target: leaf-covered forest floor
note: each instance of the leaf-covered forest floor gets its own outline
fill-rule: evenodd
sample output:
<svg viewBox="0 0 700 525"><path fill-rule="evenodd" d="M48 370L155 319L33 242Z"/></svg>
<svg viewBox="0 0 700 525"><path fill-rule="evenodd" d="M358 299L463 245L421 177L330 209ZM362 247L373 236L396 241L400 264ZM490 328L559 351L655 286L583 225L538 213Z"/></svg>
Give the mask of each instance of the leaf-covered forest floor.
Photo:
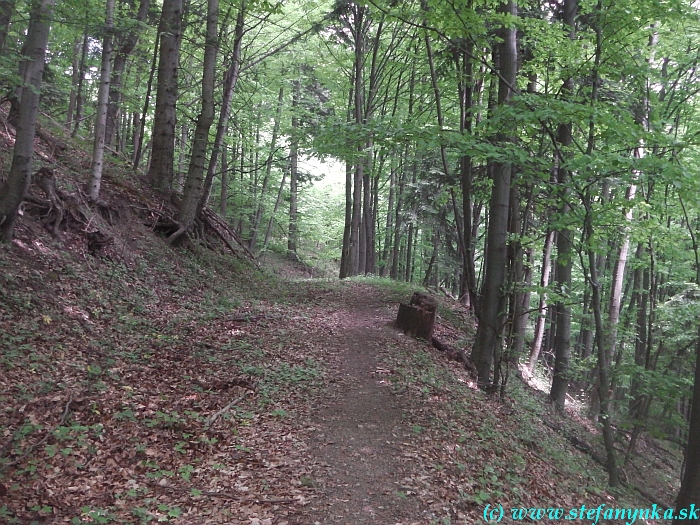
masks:
<svg viewBox="0 0 700 525"><path fill-rule="evenodd" d="M414 288L377 279L310 279L307 269L271 255L262 269L235 258L213 240L184 249L171 248L147 226L149 216L166 206L116 165L105 174L104 208L92 212L82 204L80 188L87 156L76 149L58 159L38 142L39 153L57 164L58 187L80 213L70 214L59 240L44 230L45 212L27 207L12 245L0 247L0 523L35 523L326 524L427 525L481 523L485 504L526 507L652 506L632 487L636 485L660 502L673 503L680 469L679 455L671 443L645 438L625 472L629 485L617 491L607 490L604 470L550 426L559 426L602 451L596 427L574 413L559 417L545 402L544 396L511 376L506 398L498 401L476 390L467 372L426 343L404 335L393 327L398 301L407 301ZM438 336L454 346L469 346L475 325L458 304L440 297ZM86 250L85 231L96 226L115 240L95 257ZM0 136L3 155L7 155L10 139Z"/></svg>

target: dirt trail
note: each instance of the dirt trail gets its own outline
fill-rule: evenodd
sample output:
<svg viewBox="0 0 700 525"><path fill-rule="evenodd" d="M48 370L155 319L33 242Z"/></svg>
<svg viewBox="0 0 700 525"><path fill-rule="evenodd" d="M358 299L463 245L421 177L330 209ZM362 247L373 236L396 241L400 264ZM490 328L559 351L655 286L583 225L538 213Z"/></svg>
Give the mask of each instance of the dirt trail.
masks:
<svg viewBox="0 0 700 525"><path fill-rule="evenodd" d="M393 392L379 364L379 355L387 350L387 343L406 337L392 327L389 310L378 306L356 305L352 309L335 312L333 321L340 327L330 344L337 353L333 376L330 380L336 386L327 403L314 414L312 422L316 430L311 443L311 454L325 469L318 472L313 482L318 496L295 524L341 524L404 525L429 523L429 516L421 508L419 502L406 494L401 482L410 473L411 465L407 458L402 456L402 443L411 439L411 427L401 397Z"/></svg>

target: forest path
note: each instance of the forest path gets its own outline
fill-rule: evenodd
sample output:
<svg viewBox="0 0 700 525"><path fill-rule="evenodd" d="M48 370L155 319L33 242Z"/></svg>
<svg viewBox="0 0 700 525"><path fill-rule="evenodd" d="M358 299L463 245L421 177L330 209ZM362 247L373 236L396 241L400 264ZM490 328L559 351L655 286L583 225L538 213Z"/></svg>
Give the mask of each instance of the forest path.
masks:
<svg viewBox="0 0 700 525"><path fill-rule="evenodd" d="M381 356L407 338L393 327L393 313L388 306L366 297L356 297L341 309L317 319L319 323L328 325L333 337L323 343L328 349L329 375L326 379L330 383L325 402L312 413L310 423L315 430L309 443L309 452L318 466L310 483L314 485L317 496L307 508L290 523L301 524L331 524L414 525L430 522L430 516L417 499L407 494L406 481L420 475L405 454L405 443L413 437L407 402L394 392L381 365Z"/></svg>

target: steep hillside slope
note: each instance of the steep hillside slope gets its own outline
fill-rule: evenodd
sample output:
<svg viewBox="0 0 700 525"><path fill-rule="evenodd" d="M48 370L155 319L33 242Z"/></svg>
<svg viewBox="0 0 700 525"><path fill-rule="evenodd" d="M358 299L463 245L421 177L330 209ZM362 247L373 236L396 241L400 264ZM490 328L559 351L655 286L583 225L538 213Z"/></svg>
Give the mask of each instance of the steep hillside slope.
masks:
<svg viewBox="0 0 700 525"><path fill-rule="evenodd" d="M0 251L0 523L145 523L296 524L323 523L434 524L479 522L487 504L534 508L649 507L651 503L629 488L617 493L606 491L604 470L570 443L572 434L595 447L598 439L581 420L553 414L540 397L512 378L507 400L491 399L475 389L467 372L426 343L405 336L392 326L398 302L409 298L411 286L370 279L345 281L308 279L305 270L276 259L274 273L256 265L207 232L184 249L170 247L153 227L173 209L115 161L106 172L103 207L89 207L83 196L87 155L63 137L60 148L50 149L51 139L37 141L37 152L44 166L53 168L61 216L38 185L33 185L13 243ZM643 454L626 469L628 479L662 502L674 498L678 456L650 439ZM467 344L474 325L457 304L442 299L438 333L455 346ZM12 137L2 134L4 167Z"/></svg>

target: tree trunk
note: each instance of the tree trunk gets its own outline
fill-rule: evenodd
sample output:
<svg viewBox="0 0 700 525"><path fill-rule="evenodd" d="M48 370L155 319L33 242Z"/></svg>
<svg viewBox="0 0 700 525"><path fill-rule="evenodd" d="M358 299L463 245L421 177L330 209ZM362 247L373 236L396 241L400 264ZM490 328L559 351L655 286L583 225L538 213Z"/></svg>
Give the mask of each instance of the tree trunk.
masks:
<svg viewBox="0 0 700 525"><path fill-rule="evenodd" d="M14 13L16 0L0 0L0 56L4 56L7 37L9 30L12 14Z"/></svg>
<svg viewBox="0 0 700 525"><path fill-rule="evenodd" d="M683 509L689 509L694 503L696 510L700 505L700 329L697 334L696 351L696 357L693 396L691 407L690 424L688 440L686 447L685 469L676 503L676 510L675 515L679 516ZM691 523L696 524L700 523L698 519L677 519L673 522L685 524Z"/></svg>
<svg viewBox="0 0 700 525"><path fill-rule="evenodd" d="M115 55L109 91L109 101L107 111L107 118L105 132L105 144L112 145L119 118L122 95L121 91L122 83L122 77L125 70L128 57L133 51L138 41L139 31L135 29L126 33L121 41ZM143 22L148 14L150 4L150 0L141 0L135 21L139 22Z"/></svg>
<svg viewBox="0 0 700 525"><path fill-rule="evenodd" d="M290 197L289 220L288 245L288 257L293 260L297 260L298 236L298 226L297 222L298 218L297 209L298 187L298 146L299 120L296 113L298 106L300 95L300 83L295 80L292 105L292 133L290 145Z"/></svg>
<svg viewBox="0 0 700 525"><path fill-rule="evenodd" d="M275 220L275 216L279 209L282 200L282 196L286 179L286 170L285 170L282 177L278 191L277 196L272 214L268 222L263 247L264 252L267 248L271 235L272 225Z"/></svg>
<svg viewBox="0 0 700 525"><path fill-rule="evenodd" d="M265 174L263 180L258 204L252 226L252 231L249 246L251 252L255 249L261 222L265 207L264 202L269 184L274 156L276 152L277 142L283 104L284 87L282 84L279 89L277 110L275 116L269 154L265 168Z"/></svg>
<svg viewBox="0 0 700 525"><path fill-rule="evenodd" d="M673 523L692 523L697 525L700 521L697 517L691 521L681 519L680 512L684 509L689 509L691 505L700 506L700 326L696 335L696 358L693 393L690 416L688 439L685 450L685 469L682 475L681 485L676 503L676 510L675 514L677 518ZM696 284L700 286L700 247L693 227L688 220L685 205L681 202L692 244L695 260L696 274L695 278Z"/></svg>
<svg viewBox="0 0 700 525"><path fill-rule="evenodd" d="M373 198L371 171L372 157L371 153L366 155L363 176L363 217L364 239L364 250L365 254L364 263L364 274L372 274L376 273L375 268L376 259L375 250L376 250L375 241L374 215L372 202ZM371 142L365 151L372 151Z"/></svg>
<svg viewBox="0 0 700 525"><path fill-rule="evenodd" d="M235 29L233 51L231 59L231 64L225 74L224 81L224 90L214 143L212 147L202 194L198 206L198 213L205 207L213 182L218 160L218 156L223 144L229 121L231 100L240 75L241 55L245 16L247 3L243 1L239 7Z"/></svg>
<svg viewBox="0 0 700 525"><path fill-rule="evenodd" d="M392 249L390 278L397 281L399 277L399 271L400 253L402 237L403 218L402 214L403 210L405 169L404 171L405 160L408 155L408 145L404 150L404 158L399 166L397 196L397 204L394 213L395 213L394 240Z"/></svg>
<svg viewBox="0 0 700 525"><path fill-rule="evenodd" d="M350 272L351 264L350 260L351 254L350 244L351 240L352 206L353 208L352 189L352 163L346 160L345 167L346 176L345 185L345 206L344 223L343 240L341 252L341 258L339 272L339 278L343 279L351 275Z"/></svg>
<svg viewBox="0 0 700 525"><path fill-rule="evenodd" d="M160 36L158 33L155 40L153 57L150 70L149 77L147 84L146 94L144 98L143 112L142 113L139 120L140 129L134 133L135 139L133 164L134 170L137 170L141 159L143 148L143 144L145 133L145 125L147 118L148 111L156 68L156 62L159 56Z"/></svg>
<svg viewBox="0 0 700 525"><path fill-rule="evenodd" d="M94 203L98 202L102 177L105 143L105 133L107 118L107 109L110 81L112 52L113 48L112 42L113 18L115 0L106 0L105 33L102 52L100 82L98 92L94 136L94 140L91 170L91 178L89 186L89 199Z"/></svg>
<svg viewBox="0 0 700 525"><path fill-rule="evenodd" d="M494 356L500 351L503 325L504 299L504 286L506 279L508 222L511 175L511 165L503 162L497 162L494 167L492 191L490 201L484 280L478 327L472 357L478 372L478 381L481 388L490 389L499 382L496 373L492 378L492 368L494 364ZM512 26L502 28L502 41L499 45L499 63L500 77L498 93L499 105L507 104L511 100L512 88L516 83L517 61L516 28ZM509 0L501 10L512 17L517 17L517 8L514 0ZM501 142L509 142L510 138L502 134L497 138Z"/></svg>
<svg viewBox="0 0 700 525"><path fill-rule="evenodd" d="M182 204L178 215L179 229L168 238L169 242L175 242L179 237L192 228L198 211L198 207L204 188L204 176L209 140L209 131L214 120L214 95L216 62L219 44L218 37L218 26L219 0L207 0L206 34L202 81L202 104L200 113L197 120Z"/></svg>
<svg viewBox="0 0 700 525"><path fill-rule="evenodd" d="M73 123L73 120L76 109L77 94L80 76L80 62L81 42L81 38L76 38L73 47L72 72L71 79L71 90L69 96L69 103L65 121L65 127L69 131Z"/></svg>
<svg viewBox="0 0 700 525"><path fill-rule="evenodd" d="M557 257L555 269L555 279L557 290L556 316L555 359L553 379L550 392L550 399L559 410L563 411L568 387L568 374L571 346L571 311L569 295L571 290L572 269L573 265L571 234L574 234L568 228L564 228L557 234ZM565 218L571 211L567 196L568 192L567 187L569 176L568 170L564 165L566 160L561 153L561 149L557 148L556 162L557 166L557 181L563 199L559 207L559 216ZM568 27L569 39L573 41L576 37L576 30L577 0L565 0L563 8L563 24ZM564 150L572 144L572 123L566 123L559 126L557 137L557 142ZM563 96L570 96L573 92L574 86L573 77L565 80L562 89Z"/></svg>
<svg viewBox="0 0 700 525"><path fill-rule="evenodd" d="M227 214L228 188L229 184L228 169L228 153L226 145L224 143L221 153L221 187L219 209L219 214L225 222Z"/></svg>
<svg viewBox="0 0 700 525"><path fill-rule="evenodd" d="M386 276L391 266L392 261L391 257L393 253L392 244L394 209L396 178L396 169L392 166L390 170L389 188L389 192L387 208L385 235L384 247L382 248L380 274L381 278Z"/></svg>
<svg viewBox="0 0 700 525"><path fill-rule="evenodd" d="M509 254L510 272L512 283L510 287L509 308L509 337L508 346L509 350L508 363L517 365L524 346L525 333L529 314L530 292L526 290L530 283L532 273L531 268L532 250L523 250L522 239L529 224L530 206L530 198L521 215L519 193L515 188L511 188L510 197L510 230L511 240L509 244ZM525 260L526 254L530 263L526 269ZM532 193L528 189L528 194Z"/></svg>
<svg viewBox="0 0 700 525"><path fill-rule="evenodd" d="M184 121L181 125L179 145L177 175L175 183L175 191L180 194L184 193L184 188L187 171L185 165L187 153L187 143L189 131L186 123Z"/></svg>
<svg viewBox="0 0 700 525"><path fill-rule="evenodd" d="M606 451L606 464L609 476L609 486L614 487L618 486L619 481L612 426L610 419L610 413L609 372L610 368L604 338L604 325L602 317L602 302L600 290L601 286L597 276L596 259L593 249L589 248L588 251L590 282L592 290L592 303L596 327L595 340L598 356L598 394L600 406L600 418L603 428L603 438ZM586 238L590 241L593 236L593 229L591 224L590 209L590 204L587 208L586 227Z"/></svg>
<svg viewBox="0 0 700 525"><path fill-rule="evenodd" d="M544 242L544 249L542 252L542 264L540 272L540 287L542 290L540 293L540 300L537 309L537 319L535 322L535 333L532 339L532 344L530 348L530 359L527 365L527 371L530 376L535 372L535 365L542 349L542 341L544 338L544 330L547 319L547 292L543 291L549 286L549 276L551 268L552 247L555 234L553 230L548 232Z"/></svg>
<svg viewBox="0 0 700 525"><path fill-rule="evenodd" d="M178 78L183 4L181 0L163 0L163 5L161 19L158 30L160 37L160 51L158 69L158 80L155 111L153 122L151 158L147 178L152 186L163 193L168 194L172 191L174 172L174 160L176 116L176 109L178 94Z"/></svg>
<svg viewBox="0 0 700 525"><path fill-rule="evenodd" d="M13 236L17 211L28 190L31 180L32 160L34 149L34 142L45 56L55 0L37 0L32 5L25 46L26 52L22 89L12 162L6 181L0 189L0 241L9 243Z"/></svg>
<svg viewBox="0 0 700 525"><path fill-rule="evenodd" d="M462 276L460 283L460 299L463 303L468 301L472 309L477 303L477 291L476 274L474 260L474 238L472 234L472 171L473 165L471 156L465 155L460 158L460 182L462 194L463 235ZM457 59L459 79L464 79L459 82L460 106L460 131L469 135L472 133L473 121L474 74L472 60L474 45L471 41L467 44L467 50L461 57L462 68L459 67L459 59Z"/></svg>
<svg viewBox="0 0 700 525"><path fill-rule="evenodd" d="M346 174L345 181L345 205L344 224L343 239L339 272L339 278L342 279L352 275L351 271L352 267L351 259L352 255L351 242L351 236L353 205L353 198L352 193L353 187L353 166L351 161L346 160L345 165L345 170ZM348 97L346 115L346 122L351 123L353 119L354 79L354 72L351 81L351 86L348 92Z"/></svg>
<svg viewBox="0 0 700 525"><path fill-rule="evenodd" d="M81 49L81 56L79 64L79 68L76 97L74 125L71 135L74 138L77 134L82 121L84 96L83 98L83 87L89 42L88 37L88 29L86 25L84 32Z"/></svg>
<svg viewBox="0 0 700 525"><path fill-rule="evenodd" d="M438 272L437 269L437 259L440 239L439 238L439 231L437 227L433 227L433 248L431 256L423 281L423 286L426 288L430 286L437 287Z"/></svg>

